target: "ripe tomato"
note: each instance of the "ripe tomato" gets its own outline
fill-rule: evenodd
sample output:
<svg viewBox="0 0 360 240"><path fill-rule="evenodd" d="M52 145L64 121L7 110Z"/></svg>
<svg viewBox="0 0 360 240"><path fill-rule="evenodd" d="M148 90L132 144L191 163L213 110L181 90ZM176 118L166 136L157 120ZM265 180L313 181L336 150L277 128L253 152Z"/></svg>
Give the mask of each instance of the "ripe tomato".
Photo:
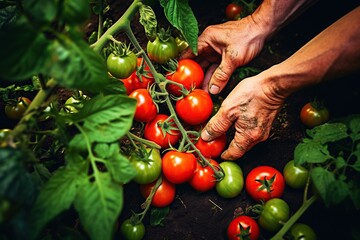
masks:
<svg viewBox="0 0 360 240"><path fill-rule="evenodd" d="M210 190L214 188L216 184L216 177L214 176L214 172L212 168L208 165L204 165L197 161L197 165L196 169L193 174L193 175L189 181L189 184L196 190L200 192L205 192ZM219 168L219 164L218 162L214 160L209 158L210 159L207 159L212 166Z"/></svg>
<svg viewBox="0 0 360 240"><path fill-rule="evenodd" d="M178 54L178 49L177 44L175 40L172 36L168 36L168 37L164 39L160 39L158 36L154 41L148 41L147 46L147 53L150 59L157 63L161 64L165 64L166 63L172 58L176 58Z"/></svg>
<svg viewBox="0 0 360 240"><path fill-rule="evenodd" d="M289 218L290 216L290 210L289 206L283 199L279 198L273 198L265 202L265 203L259 217L258 222L260 226L266 230L271 232L275 232L278 231Z"/></svg>
<svg viewBox="0 0 360 240"><path fill-rule="evenodd" d="M297 240L316 240L317 238L317 236L315 232L309 225L302 223L296 223L290 228L289 232L292 239Z"/></svg>
<svg viewBox="0 0 360 240"><path fill-rule="evenodd" d="M198 125L203 123L208 120L212 113L213 107L213 103L210 94L204 90L200 89L193 89L189 94L182 98L177 101L175 106L175 110L180 119L186 123L190 125Z"/></svg>
<svg viewBox="0 0 360 240"><path fill-rule="evenodd" d="M176 192L176 188L174 184L170 182L164 177L162 177L162 182L157 189L152 199L152 200L151 204L155 207L161 208L169 205L174 201ZM143 197L146 198L150 195L152 188L156 185L156 181L153 182L148 184L143 184L139 185L140 187L140 191Z"/></svg>
<svg viewBox="0 0 360 240"><path fill-rule="evenodd" d="M21 119L26 110L31 103L31 101L29 98L25 97L20 97L16 100L10 100L5 106L5 115L9 118L14 120L18 120Z"/></svg>
<svg viewBox="0 0 360 240"><path fill-rule="evenodd" d="M191 59L182 59L178 61L178 63L177 67L174 73L167 73L167 77L166 78L172 81L182 84L187 90L191 90L193 88L200 88L203 82L204 78L204 72L202 68L198 63ZM168 84L167 87L167 91L171 94L175 96L180 96L182 95L180 87L174 84Z"/></svg>
<svg viewBox="0 0 360 240"><path fill-rule="evenodd" d="M145 148L144 151L146 152L134 152L130 155L129 159L132 165L135 169L137 173L137 174L132 180L137 183L140 184L145 184L150 183L156 180L160 176L161 172L161 165L162 165L160 152L158 149L152 148Z"/></svg>
<svg viewBox="0 0 360 240"><path fill-rule="evenodd" d="M229 20L236 20L241 18L240 13L241 15L242 9L243 8L239 5L235 3L231 3L227 5L225 11L226 18Z"/></svg>
<svg viewBox="0 0 360 240"><path fill-rule="evenodd" d="M243 188L244 184L243 174L242 170L239 165L238 166L235 162L225 161L219 164L225 175L224 178L216 183L216 187L217 193L221 196L225 198L232 198L238 196L241 192Z"/></svg>
<svg viewBox="0 0 360 240"><path fill-rule="evenodd" d="M309 174L309 170L303 166L297 165L294 164L294 160L290 160L285 166L283 170L283 174L284 178L286 184L295 189L299 189L305 187L306 184L308 179Z"/></svg>
<svg viewBox="0 0 360 240"><path fill-rule="evenodd" d="M246 190L250 197L257 201L267 201L272 198L276 198L281 197L284 191L285 187L285 183L284 178L281 172L274 168L269 166L258 166L251 170L248 174L246 178L245 184Z"/></svg>
<svg viewBox="0 0 360 240"><path fill-rule="evenodd" d="M143 223L141 222L132 223L131 219L127 219L123 221L120 227L120 232L122 236L123 236L125 240L142 240L145 234L145 227Z"/></svg>
<svg viewBox="0 0 360 240"><path fill-rule="evenodd" d="M259 238L260 234L260 229L258 223L252 218L248 216L243 215L235 218L231 221L227 228L227 236L229 240L239 240L243 239L256 240Z"/></svg>
<svg viewBox="0 0 360 240"><path fill-rule="evenodd" d="M226 146L227 143L226 134L224 134L210 141L205 141L201 139L203 138L199 138L197 142L194 144L204 157L208 158L212 158L214 159L219 157L224 150Z"/></svg>
<svg viewBox="0 0 360 240"><path fill-rule="evenodd" d="M144 138L148 140L152 141L156 143L162 148L164 149L169 147L170 145L173 146L179 141L181 135L179 130L176 129L176 124L172 121L174 120L166 121L169 117L168 115L163 114L159 114L155 116L155 118L150 121L146 123L144 131Z"/></svg>
<svg viewBox="0 0 360 240"><path fill-rule="evenodd" d="M137 100L136 109L135 113L134 118L137 121L144 122L148 122L155 118L158 112L157 107L154 102L152 98L152 97L147 89L136 89L128 96Z"/></svg>
<svg viewBox="0 0 360 240"><path fill-rule="evenodd" d="M303 124L306 126L311 128L325 123L329 120L329 113L328 109L324 106L315 101L311 102L309 102L305 104L302 108L300 112L300 118Z"/></svg>
<svg viewBox="0 0 360 240"><path fill-rule="evenodd" d="M122 55L117 55L113 52L112 51L107 58L107 68L111 75L117 78L121 79L129 77L135 70L137 65L137 59L136 55L132 52Z"/></svg>
<svg viewBox="0 0 360 240"><path fill-rule="evenodd" d="M186 182L191 179L196 169L197 165L197 161L195 155L191 153L187 152L181 152L174 150L172 150L165 153L165 154L162 158L162 168L164 176L171 182L175 184L180 184Z"/></svg>

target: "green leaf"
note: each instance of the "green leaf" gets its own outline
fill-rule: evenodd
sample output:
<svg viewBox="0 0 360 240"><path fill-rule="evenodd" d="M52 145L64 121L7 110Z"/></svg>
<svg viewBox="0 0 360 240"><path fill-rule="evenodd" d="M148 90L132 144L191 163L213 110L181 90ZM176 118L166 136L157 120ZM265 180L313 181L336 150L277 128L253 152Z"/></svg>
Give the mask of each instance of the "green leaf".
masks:
<svg viewBox="0 0 360 240"><path fill-rule="evenodd" d="M146 36L147 36L151 39L155 39L156 36L157 22L156 16L152 8L149 6L142 4L139 9L140 17L139 21L141 25L145 26L144 27Z"/></svg>
<svg viewBox="0 0 360 240"><path fill-rule="evenodd" d="M335 181L335 177L333 173L321 167L316 167L312 169L311 168L310 174L312 182L313 183L315 188L326 205L328 206L331 201L331 199L327 199L328 195L329 188L328 187L331 183Z"/></svg>
<svg viewBox="0 0 360 240"><path fill-rule="evenodd" d="M316 141L313 141L308 139L304 139L304 141L296 146L294 153L294 161L296 165L300 165L306 163L322 163L329 159L331 159L331 157L327 148L327 147Z"/></svg>
<svg viewBox="0 0 360 240"><path fill-rule="evenodd" d="M327 206L336 205L340 203L346 199L348 197L349 193L349 188L348 184L343 181L339 180L333 180L335 181L331 181L327 187L326 192L326 200L325 202Z"/></svg>
<svg viewBox="0 0 360 240"><path fill-rule="evenodd" d="M126 89L123 82L118 79L113 77L109 77L109 83L103 88L102 93L105 95L118 94L122 94L126 95Z"/></svg>
<svg viewBox="0 0 360 240"><path fill-rule="evenodd" d="M35 237L39 232L47 223L58 215L62 212L70 208L74 200L77 193L78 187L80 185L88 179L86 174L74 169L65 167L58 169L45 185L41 191L37 199L34 207L32 213L32 221L34 225L33 226Z"/></svg>
<svg viewBox="0 0 360 240"><path fill-rule="evenodd" d="M151 209L150 218L150 225L153 226L162 226L165 218L168 214L170 210L170 208L169 207L166 207L162 208L153 208Z"/></svg>
<svg viewBox="0 0 360 240"><path fill-rule="evenodd" d="M330 142L334 142L345 138L349 136L347 133L347 127L345 124L341 123L326 123L321 125L320 125L313 128L314 129L309 129L307 130L307 134L313 138L313 139L318 141L323 144Z"/></svg>
<svg viewBox="0 0 360 240"><path fill-rule="evenodd" d="M360 116L356 115L351 119L349 124L349 128L351 131L350 136L354 142L358 140L360 140Z"/></svg>
<svg viewBox="0 0 360 240"><path fill-rule="evenodd" d="M113 239L112 233L114 232L115 223L123 207L123 189L122 185L112 181L110 175L106 173L97 172L93 181L89 181L82 185L74 202L75 208L79 214L80 220L86 232L87 232L91 239Z"/></svg>
<svg viewBox="0 0 360 240"><path fill-rule="evenodd" d="M164 8L164 12L167 19L172 25L180 31L191 48L194 54L197 55L198 35L199 32L198 23L191 8L188 3L188 0L160 0L160 5Z"/></svg>
<svg viewBox="0 0 360 240"><path fill-rule="evenodd" d="M13 23L16 19L17 15L15 14L17 13L16 10L17 10L16 6L12 5L1 8L0 9L0 31L5 25Z"/></svg>
<svg viewBox="0 0 360 240"><path fill-rule="evenodd" d="M59 0L25 0L27 1L22 1L22 5L24 10L29 17L30 17L31 21L44 24L50 24L55 18L58 12L59 2Z"/></svg>
<svg viewBox="0 0 360 240"><path fill-rule="evenodd" d="M349 181L349 184L348 182L350 189L349 194L352 201L354 205L357 210L360 210L360 187L358 181Z"/></svg>
<svg viewBox="0 0 360 240"><path fill-rule="evenodd" d="M345 160L342 156L340 156L336 158L334 162L335 162L336 169L340 169L346 166L347 164Z"/></svg>

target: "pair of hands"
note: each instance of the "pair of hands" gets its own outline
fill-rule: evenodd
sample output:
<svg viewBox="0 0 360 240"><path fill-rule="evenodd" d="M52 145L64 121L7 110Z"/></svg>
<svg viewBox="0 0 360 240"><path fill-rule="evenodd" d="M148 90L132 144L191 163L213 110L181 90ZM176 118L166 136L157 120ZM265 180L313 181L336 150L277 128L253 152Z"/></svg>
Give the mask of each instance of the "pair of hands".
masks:
<svg viewBox="0 0 360 240"><path fill-rule="evenodd" d="M230 143L228 149L222 153L221 158L225 160L235 160L258 143L267 139L273 122L276 116L283 104L283 99L276 96L276 92L271 83L259 74L241 81L224 100L217 114L212 118L208 122L201 134L202 140L209 141L227 132L233 124L236 130L234 138ZM264 30L249 16L237 21L230 21L222 24L210 26L205 29L198 40L198 56L196 56L189 50L182 54L181 58L192 58L200 64L207 72L205 76L203 88L212 94L217 94L223 90L235 69L250 62L262 50L265 41L268 36Z"/></svg>

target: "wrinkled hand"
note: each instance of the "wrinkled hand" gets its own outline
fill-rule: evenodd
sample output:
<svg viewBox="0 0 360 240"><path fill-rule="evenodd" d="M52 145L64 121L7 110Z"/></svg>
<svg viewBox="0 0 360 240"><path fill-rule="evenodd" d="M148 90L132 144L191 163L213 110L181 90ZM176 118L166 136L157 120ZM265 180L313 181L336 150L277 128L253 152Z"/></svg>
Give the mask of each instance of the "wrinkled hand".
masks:
<svg viewBox="0 0 360 240"><path fill-rule="evenodd" d="M264 141L268 138L272 123L283 105L284 100L277 95L275 90L266 80L261 78L257 75L243 80L239 83L225 99L216 115L212 117L203 130L201 136L204 141L209 141L227 132L234 123L235 133L234 138L229 145L228 149L222 153L221 158L225 160L235 160L243 155L257 143Z"/></svg>
<svg viewBox="0 0 360 240"><path fill-rule="evenodd" d="M251 16L249 16L240 20L234 21L229 21L222 24L214 25L207 27L199 37L198 40L198 56L196 56L189 50L185 51L180 58L193 58L205 69L213 64L208 70L203 84L204 88L213 94L218 94L226 85L230 77L237 67L244 65L251 61L262 49L267 35L264 30L257 24Z"/></svg>

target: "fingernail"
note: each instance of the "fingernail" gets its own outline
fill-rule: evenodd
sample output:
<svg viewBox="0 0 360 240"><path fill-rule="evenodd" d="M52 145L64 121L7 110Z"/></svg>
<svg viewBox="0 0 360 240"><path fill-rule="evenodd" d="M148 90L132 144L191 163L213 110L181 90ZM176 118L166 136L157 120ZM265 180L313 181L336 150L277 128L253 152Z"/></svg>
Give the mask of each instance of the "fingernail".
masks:
<svg viewBox="0 0 360 240"><path fill-rule="evenodd" d="M209 141L211 139L211 135L205 130L203 130L201 134L201 138L205 141Z"/></svg>
<svg viewBox="0 0 360 240"><path fill-rule="evenodd" d="M212 94L218 94L220 89L219 87L215 85L211 85L209 89L209 92Z"/></svg>

